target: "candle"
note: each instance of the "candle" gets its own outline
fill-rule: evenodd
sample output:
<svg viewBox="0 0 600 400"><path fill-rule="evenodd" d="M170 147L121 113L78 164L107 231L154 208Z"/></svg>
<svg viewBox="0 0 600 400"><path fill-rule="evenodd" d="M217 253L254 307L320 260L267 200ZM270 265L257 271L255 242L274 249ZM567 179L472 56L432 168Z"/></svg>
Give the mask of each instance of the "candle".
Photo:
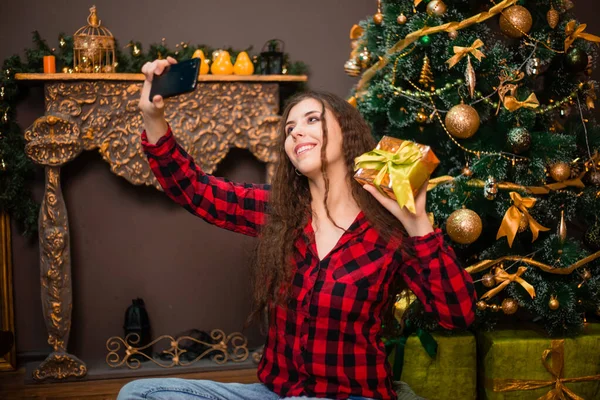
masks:
<svg viewBox="0 0 600 400"><path fill-rule="evenodd" d="M43 57L44 71L44 73L55 73L56 69L55 56L51 55L48 55Z"/></svg>

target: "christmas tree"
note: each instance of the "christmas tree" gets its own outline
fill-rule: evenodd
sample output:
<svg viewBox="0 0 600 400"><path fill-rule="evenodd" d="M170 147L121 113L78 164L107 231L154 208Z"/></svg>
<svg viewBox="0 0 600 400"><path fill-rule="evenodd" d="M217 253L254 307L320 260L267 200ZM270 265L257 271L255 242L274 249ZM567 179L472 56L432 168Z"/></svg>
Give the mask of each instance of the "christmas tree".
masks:
<svg viewBox="0 0 600 400"><path fill-rule="evenodd" d="M397 0L377 2L377 13L352 28L352 56L345 66L346 73L360 78L349 101L357 106L378 139L386 135L430 146L441 161L430 182L427 207L475 281L479 299L477 325L492 328L497 322L531 320L553 335L577 334L588 319L600 316L600 220L600 131L593 117L596 83L589 77L598 57L599 37L587 32L572 14L572 0Z"/></svg>

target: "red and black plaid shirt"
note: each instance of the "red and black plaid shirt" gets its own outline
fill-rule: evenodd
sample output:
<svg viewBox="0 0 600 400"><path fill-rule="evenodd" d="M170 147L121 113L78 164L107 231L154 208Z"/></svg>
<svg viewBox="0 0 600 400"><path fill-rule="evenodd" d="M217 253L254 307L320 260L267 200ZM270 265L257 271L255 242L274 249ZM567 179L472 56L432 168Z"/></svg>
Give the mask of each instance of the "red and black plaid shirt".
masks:
<svg viewBox="0 0 600 400"><path fill-rule="evenodd" d="M427 312L434 313L444 328L464 328L474 320L474 288L470 277L457 263L453 250L445 244L440 229L425 236L405 239L401 247L399 241L384 241L361 212L336 245L323 260L319 260L310 219L295 242L294 269L291 297L286 306L271 305L268 336L258 371L259 380L280 396L304 396L343 399L354 396L382 399L396 398L392 386L392 376L381 335L382 311L386 305L392 280L400 276L421 301ZM269 185L238 184L203 173L189 155L177 144L170 130L156 145L149 144L144 132L142 142L152 170L167 195L194 214L219 227L257 237L266 219L265 211L269 196ZM412 246L416 258L403 257L402 246Z"/></svg>

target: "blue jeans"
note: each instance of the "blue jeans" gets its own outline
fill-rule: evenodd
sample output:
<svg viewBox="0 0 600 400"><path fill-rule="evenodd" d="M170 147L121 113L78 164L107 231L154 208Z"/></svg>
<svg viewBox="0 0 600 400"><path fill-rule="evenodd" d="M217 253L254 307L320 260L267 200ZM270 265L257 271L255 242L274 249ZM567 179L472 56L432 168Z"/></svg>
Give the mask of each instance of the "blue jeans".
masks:
<svg viewBox="0 0 600 400"><path fill-rule="evenodd" d="M132 381L124 386L120 391L117 400L138 400L142 399L155 400L196 400L200 399L217 400L278 400L283 398L271 391L264 385L260 383L249 384L233 383L223 383L206 380L196 380L173 378L152 378ZM306 397L286 397L287 400L299 399L306 400L313 399ZM349 397L353 400L369 400L363 397Z"/></svg>

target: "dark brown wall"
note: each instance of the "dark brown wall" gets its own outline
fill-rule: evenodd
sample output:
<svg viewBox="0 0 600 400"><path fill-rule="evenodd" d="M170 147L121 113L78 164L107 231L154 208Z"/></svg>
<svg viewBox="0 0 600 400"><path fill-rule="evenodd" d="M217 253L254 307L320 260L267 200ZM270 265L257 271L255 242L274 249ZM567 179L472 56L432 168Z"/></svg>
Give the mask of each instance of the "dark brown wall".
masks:
<svg viewBox="0 0 600 400"><path fill-rule="evenodd" d="M254 240L209 226L171 203L163 194L150 188L136 187L113 175L96 154L84 154L64 169L63 188L69 211L72 238L74 302L71 350L85 360L104 355L104 343L109 336L121 334L124 312L133 297L145 298L157 334L171 333L194 327L205 329L220 327L229 332L240 329L248 310L249 297L247 261ZM376 0L314 0L294 1L268 0L254 1L240 0L212 1L172 0L168 2L154 0L140 1L97 0L89 3L78 1L4 1L0 2L0 60L31 46L31 31L36 30L54 46L59 32L73 33L85 23L89 6L95 4L103 21L123 45L133 38L147 45L165 37L171 45L182 41L240 48L252 45L258 50L267 39L278 37L285 41L287 50L294 59L306 61L313 71L310 86L346 95L354 81L344 74L342 67L349 54L348 32L353 23L374 12ZM18 349L22 353L46 349L46 332L41 311L37 241L26 241L13 229L14 276ZM217 173L238 181L260 181L264 175L263 167L245 152L234 152ZM42 94L34 89L19 110L18 118L22 127L28 127L43 111ZM594 0L577 0L576 14L581 22L588 22L588 32L600 34L599 7ZM261 340L254 329L249 334L255 344ZM33 190L41 198L42 184L38 181Z"/></svg>

